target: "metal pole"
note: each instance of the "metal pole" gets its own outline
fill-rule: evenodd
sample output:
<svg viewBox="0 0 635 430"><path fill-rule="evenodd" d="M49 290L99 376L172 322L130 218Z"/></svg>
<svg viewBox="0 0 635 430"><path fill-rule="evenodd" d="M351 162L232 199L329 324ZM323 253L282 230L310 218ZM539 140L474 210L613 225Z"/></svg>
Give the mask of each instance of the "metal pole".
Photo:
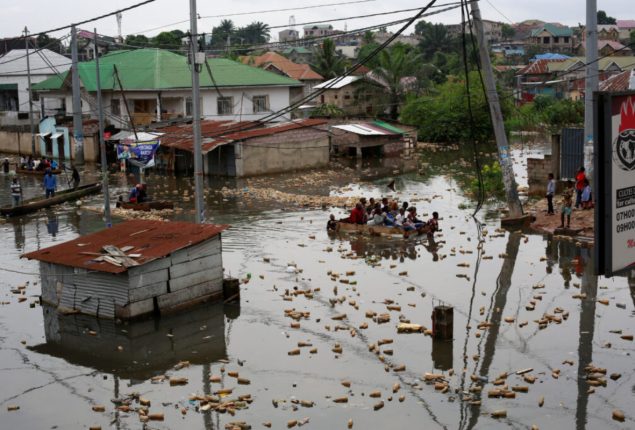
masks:
<svg viewBox="0 0 635 430"><path fill-rule="evenodd" d="M72 83L73 124L75 145L74 151L75 159L75 164L83 165L84 163L83 131L80 81L78 69L78 57L77 34L76 28L73 24L71 31L71 43L72 63L71 67Z"/></svg>
<svg viewBox="0 0 635 430"><path fill-rule="evenodd" d="M501 167L509 211L509 218L517 218L523 216L523 209L518 194L516 181L514 176L511 153L505 132L504 123L492 67L481 19L480 9L477 1L471 1L470 5L474 26L475 27L484 82L486 90L495 137L498 149L499 159Z"/></svg>
<svg viewBox="0 0 635 430"><path fill-rule="evenodd" d="M196 57L198 53L196 0L190 0L191 67L192 75L192 101L193 123L194 145L194 161L195 197L195 219L197 223L202 223L205 219L203 199L202 154L201 143L200 104L199 71L202 64L199 64Z"/></svg>
<svg viewBox="0 0 635 430"><path fill-rule="evenodd" d="M31 83L30 64L29 47L28 30L26 25L24 30L25 38L26 56L27 68L28 88L29 114L30 125L31 141L31 153L34 158L36 153L35 143L34 126L33 115L32 100Z"/></svg>
<svg viewBox="0 0 635 430"><path fill-rule="evenodd" d="M585 123L584 164L587 176L592 177L593 171L593 143L594 129L593 118L594 120L593 108L595 99L594 92L598 90L598 77L599 71L597 59L598 59L597 6L597 0L586 0L586 26L585 31L586 37L585 52L586 50L585 85Z"/></svg>
<svg viewBox="0 0 635 430"><path fill-rule="evenodd" d="M112 225L109 192L109 182L106 151L103 133L104 127L103 110L101 89L100 78L99 59L97 47L97 31L95 27L94 32L94 53L96 72L96 84L98 109L99 129L98 131L99 137L101 164L102 178L102 189L104 196L104 218L106 225L109 229Z"/></svg>

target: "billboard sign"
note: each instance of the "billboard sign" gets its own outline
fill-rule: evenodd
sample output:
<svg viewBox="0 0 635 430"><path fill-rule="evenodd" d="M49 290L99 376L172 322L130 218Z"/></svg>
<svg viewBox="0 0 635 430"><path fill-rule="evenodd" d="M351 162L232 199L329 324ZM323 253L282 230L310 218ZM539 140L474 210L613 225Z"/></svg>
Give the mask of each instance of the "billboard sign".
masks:
<svg viewBox="0 0 635 430"><path fill-rule="evenodd" d="M596 103L595 174L598 206L596 210L595 229L595 240L597 271L608 276L635 268L635 91L624 93L597 93Z"/></svg>
<svg viewBox="0 0 635 430"><path fill-rule="evenodd" d="M160 141L157 139L152 141L140 142L131 142L125 141L122 143L117 145L117 156L119 160L127 160L132 164L142 168L146 168L154 166L154 157L160 145Z"/></svg>

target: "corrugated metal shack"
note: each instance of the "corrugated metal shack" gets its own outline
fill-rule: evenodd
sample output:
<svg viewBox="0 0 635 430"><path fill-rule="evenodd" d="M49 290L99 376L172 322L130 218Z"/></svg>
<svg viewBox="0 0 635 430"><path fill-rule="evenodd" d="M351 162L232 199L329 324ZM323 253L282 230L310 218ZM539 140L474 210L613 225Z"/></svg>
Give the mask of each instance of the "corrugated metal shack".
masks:
<svg viewBox="0 0 635 430"><path fill-rule="evenodd" d="M221 234L228 226L222 225L136 220L131 220L116 225L110 228L51 247L25 254L26 258L39 260L42 280L42 302L52 305L65 312L77 312L104 318L118 318L127 319L153 313L166 313L210 299L222 297L222 287L223 279Z"/></svg>
<svg viewBox="0 0 635 430"><path fill-rule="evenodd" d="M342 153L346 153L360 157L368 155L381 156L386 156L399 155L404 149L414 147L417 140L416 131L414 128L401 125L397 126L382 121L376 120L371 122L361 122L332 125L332 144L336 152Z"/></svg>

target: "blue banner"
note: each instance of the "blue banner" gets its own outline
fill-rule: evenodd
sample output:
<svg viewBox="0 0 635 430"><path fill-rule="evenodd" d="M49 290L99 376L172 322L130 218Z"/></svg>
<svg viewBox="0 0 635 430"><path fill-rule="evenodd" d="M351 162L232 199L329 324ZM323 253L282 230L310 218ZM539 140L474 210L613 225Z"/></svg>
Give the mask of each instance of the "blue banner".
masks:
<svg viewBox="0 0 635 430"><path fill-rule="evenodd" d="M154 157L160 145L160 140L152 140L154 141L140 142L130 142L119 144L117 146L117 157L121 160L128 160L134 165L145 168L154 166Z"/></svg>

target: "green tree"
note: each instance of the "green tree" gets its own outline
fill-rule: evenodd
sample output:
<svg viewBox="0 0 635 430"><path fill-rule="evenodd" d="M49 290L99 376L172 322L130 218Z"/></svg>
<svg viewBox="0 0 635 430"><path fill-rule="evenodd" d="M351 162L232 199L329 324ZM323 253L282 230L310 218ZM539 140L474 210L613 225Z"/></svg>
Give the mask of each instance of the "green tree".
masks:
<svg viewBox="0 0 635 430"><path fill-rule="evenodd" d="M409 99L404 106L401 113L401 121L418 127L420 139L430 142L442 142L447 143L468 141L471 137L470 119L467 100L467 94L464 80L451 79L435 88L431 94ZM471 103L474 120L474 138L479 142L488 142L494 138L488 104L477 72L469 72ZM502 93L500 100L504 119L509 115L513 102L510 97Z"/></svg>
<svg viewBox="0 0 635 430"><path fill-rule="evenodd" d="M423 55L424 61L429 61L436 52L447 52L457 50L457 38L453 37L449 34L446 26L440 23L436 24L429 23L424 21L417 22L414 33L420 36L420 40L419 47Z"/></svg>
<svg viewBox="0 0 635 430"><path fill-rule="evenodd" d="M340 117L344 115L344 111L336 105L330 104L323 104L312 110L310 115L312 118L319 117L326 117L331 118L336 117Z"/></svg>
<svg viewBox="0 0 635 430"><path fill-rule="evenodd" d="M268 25L259 21L256 21L244 27L239 28L235 32L235 37L239 40L241 45L245 44L249 45L256 44L263 44L268 42L270 38L270 30Z"/></svg>
<svg viewBox="0 0 635 430"><path fill-rule="evenodd" d="M502 27L502 31L501 29L503 41L504 40L508 40L512 39L515 35L516 31L515 30L511 25L503 23Z"/></svg>
<svg viewBox="0 0 635 430"><path fill-rule="evenodd" d="M36 40L36 44L37 48L45 48L58 53L64 53L64 47L60 40L56 38L51 37L46 34L42 33L37 36Z"/></svg>
<svg viewBox="0 0 635 430"><path fill-rule="evenodd" d="M212 39L211 43L214 48L222 48L226 47L228 41L235 35L236 29L232 20L223 19L217 27L213 27L212 32Z"/></svg>
<svg viewBox="0 0 635 430"><path fill-rule="evenodd" d="M345 65L345 61L342 57L338 55L335 49L335 43L330 38L326 38L323 42L317 49L314 54L315 62L312 66L312 68L326 79L331 79L341 75L344 71Z"/></svg>
<svg viewBox="0 0 635 430"><path fill-rule="evenodd" d="M184 44L182 39L186 35L180 30L174 30L169 32L162 32L153 38L151 42L152 46L164 49L176 49L180 48Z"/></svg>
<svg viewBox="0 0 635 430"><path fill-rule="evenodd" d="M394 120L398 119L399 109L404 100L409 90L412 89L412 83L404 82L404 78L413 77L419 68L421 59L421 55L411 53L408 46L401 44L395 44L391 48L380 51L377 66L372 69L372 77L384 86L387 92L389 112L390 118Z"/></svg>
<svg viewBox="0 0 635 430"><path fill-rule="evenodd" d="M125 39L125 43L126 45L130 45L134 47L145 47L150 46L151 42L145 35L127 35Z"/></svg>
<svg viewBox="0 0 635 430"><path fill-rule="evenodd" d="M374 33L370 30L368 30L363 34L362 39L362 43L361 41L362 46L370 45L371 44L375 44L376 42Z"/></svg>
<svg viewBox="0 0 635 430"><path fill-rule="evenodd" d="M613 17L608 16L605 11L601 10L597 10L597 23L600 25L612 25L616 24L616 19Z"/></svg>

